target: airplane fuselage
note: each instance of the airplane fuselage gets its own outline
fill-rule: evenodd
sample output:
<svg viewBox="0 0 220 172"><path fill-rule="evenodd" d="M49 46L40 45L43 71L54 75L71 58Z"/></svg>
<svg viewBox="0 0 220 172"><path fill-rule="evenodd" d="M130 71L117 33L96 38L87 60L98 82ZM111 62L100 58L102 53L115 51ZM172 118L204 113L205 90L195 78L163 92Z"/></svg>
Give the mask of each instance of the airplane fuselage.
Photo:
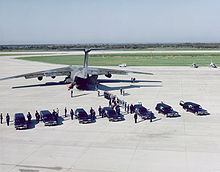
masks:
<svg viewBox="0 0 220 172"><path fill-rule="evenodd" d="M75 77L75 84L77 89L84 90L95 90L97 85L97 81L98 75L90 75L92 76L88 76L86 79L78 77Z"/></svg>

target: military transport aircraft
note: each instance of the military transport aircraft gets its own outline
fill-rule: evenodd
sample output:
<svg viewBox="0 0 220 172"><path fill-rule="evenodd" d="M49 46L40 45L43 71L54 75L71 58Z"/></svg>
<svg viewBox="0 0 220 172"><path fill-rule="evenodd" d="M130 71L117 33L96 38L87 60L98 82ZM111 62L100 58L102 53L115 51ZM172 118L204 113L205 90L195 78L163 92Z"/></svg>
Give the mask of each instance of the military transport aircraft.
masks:
<svg viewBox="0 0 220 172"><path fill-rule="evenodd" d="M103 68L91 67L88 66L88 54L90 51L97 50L105 50L103 49L76 49L74 50L80 51L84 51L84 62L83 66L71 66L42 71L24 74L9 77L3 78L0 79L0 80L4 80L17 78L24 77L25 79L36 78L41 81L44 77L50 77L54 79L57 76L66 76L65 80L65 83L69 83L69 89L73 88L75 84L77 89L85 90L89 90L92 88L91 85L94 87L97 83L98 74L99 75L104 75L109 78L111 78L112 74L125 75L130 73L143 74L152 75L152 73L138 72L134 71L120 70Z"/></svg>

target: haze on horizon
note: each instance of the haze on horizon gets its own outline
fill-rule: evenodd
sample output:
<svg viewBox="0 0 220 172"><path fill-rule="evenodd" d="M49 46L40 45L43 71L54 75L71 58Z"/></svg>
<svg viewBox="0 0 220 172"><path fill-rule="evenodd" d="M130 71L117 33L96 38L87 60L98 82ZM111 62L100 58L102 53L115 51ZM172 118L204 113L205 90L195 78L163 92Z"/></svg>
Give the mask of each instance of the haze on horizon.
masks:
<svg viewBox="0 0 220 172"><path fill-rule="evenodd" d="M220 0L165 0L111 0L112 1L104 0L79 0L81 1L73 0L18 0L0 0L0 44L78 44L97 43L171 43L194 42L220 42Z"/></svg>

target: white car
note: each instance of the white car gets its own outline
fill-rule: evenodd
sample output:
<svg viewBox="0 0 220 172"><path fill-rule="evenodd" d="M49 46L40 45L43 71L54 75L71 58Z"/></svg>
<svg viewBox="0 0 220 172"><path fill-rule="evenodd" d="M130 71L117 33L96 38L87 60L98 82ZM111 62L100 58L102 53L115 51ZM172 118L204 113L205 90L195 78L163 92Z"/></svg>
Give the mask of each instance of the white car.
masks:
<svg viewBox="0 0 220 172"><path fill-rule="evenodd" d="M126 67L126 64L119 64L119 67Z"/></svg>

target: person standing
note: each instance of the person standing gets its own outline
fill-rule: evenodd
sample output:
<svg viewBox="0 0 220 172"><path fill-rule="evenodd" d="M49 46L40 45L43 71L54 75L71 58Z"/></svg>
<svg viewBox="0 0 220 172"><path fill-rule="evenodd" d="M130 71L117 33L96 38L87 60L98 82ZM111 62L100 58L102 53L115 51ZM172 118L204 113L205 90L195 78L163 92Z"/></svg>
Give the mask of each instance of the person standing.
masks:
<svg viewBox="0 0 220 172"><path fill-rule="evenodd" d="M95 112L91 106L90 113L91 119L92 121L95 120Z"/></svg>
<svg viewBox="0 0 220 172"><path fill-rule="evenodd" d="M130 107L128 103L127 108L127 113L129 114Z"/></svg>
<svg viewBox="0 0 220 172"><path fill-rule="evenodd" d="M111 103L111 99L109 99L109 106L111 106L112 102Z"/></svg>
<svg viewBox="0 0 220 172"><path fill-rule="evenodd" d="M3 120L3 116L1 112L0 119L2 125L3 121L2 123Z"/></svg>
<svg viewBox="0 0 220 172"><path fill-rule="evenodd" d="M120 95L122 95L122 88L120 88Z"/></svg>
<svg viewBox="0 0 220 172"><path fill-rule="evenodd" d="M152 122L153 116L152 112L150 115L150 122Z"/></svg>
<svg viewBox="0 0 220 172"><path fill-rule="evenodd" d="M31 119L32 117L29 111L27 115L28 121L28 123L31 123Z"/></svg>
<svg viewBox="0 0 220 172"><path fill-rule="evenodd" d="M127 105L126 101L124 105L125 109L125 113L126 111Z"/></svg>
<svg viewBox="0 0 220 172"><path fill-rule="evenodd" d="M98 93L98 97L100 97L100 90L98 90L97 93Z"/></svg>
<svg viewBox="0 0 220 172"><path fill-rule="evenodd" d="M39 123L40 117L39 113L38 112L37 110L35 113L36 120L38 124Z"/></svg>
<svg viewBox="0 0 220 172"><path fill-rule="evenodd" d="M59 115L59 111L58 107L56 111L57 115L58 117Z"/></svg>
<svg viewBox="0 0 220 172"><path fill-rule="evenodd" d="M67 117L67 110L66 106L64 110L65 112L65 117Z"/></svg>
<svg viewBox="0 0 220 172"><path fill-rule="evenodd" d="M101 115L102 109L100 105L98 109L99 115L100 117Z"/></svg>
<svg viewBox="0 0 220 172"><path fill-rule="evenodd" d="M7 112L6 119L7 126L9 126L10 118L9 114Z"/></svg>
<svg viewBox="0 0 220 172"><path fill-rule="evenodd" d="M70 111L71 120L73 120L74 113L72 108Z"/></svg>
<svg viewBox="0 0 220 172"><path fill-rule="evenodd" d="M71 89L71 99L73 96L73 89Z"/></svg>
<svg viewBox="0 0 220 172"><path fill-rule="evenodd" d="M116 105L115 110L116 108L116 112L119 116L120 114L120 109L119 105Z"/></svg>
<svg viewBox="0 0 220 172"><path fill-rule="evenodd" d="M135 123L137 123L137 114L135 113L134 115Z"/></svg>

